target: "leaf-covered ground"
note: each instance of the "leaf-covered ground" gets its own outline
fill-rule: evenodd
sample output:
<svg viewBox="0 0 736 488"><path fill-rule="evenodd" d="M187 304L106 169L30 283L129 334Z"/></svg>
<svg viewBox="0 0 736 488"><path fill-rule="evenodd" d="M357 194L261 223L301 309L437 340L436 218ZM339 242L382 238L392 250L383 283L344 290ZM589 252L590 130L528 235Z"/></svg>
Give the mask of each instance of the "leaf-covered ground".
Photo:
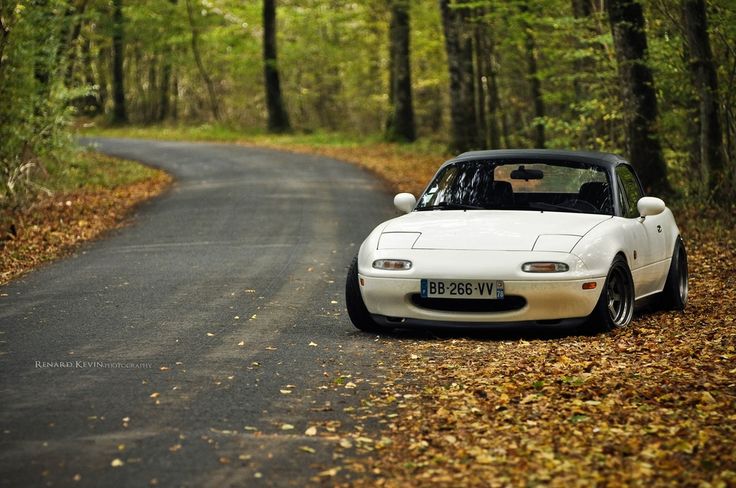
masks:
<svg viewBox="0 0 736 488"><path fill-rule="evenodd" d="M496 333L406 336L398 347L405 349L383 389L372 397L362 415L387 421L382 448L348 462L345 469L374 474L372 478L359 480L355 485L402 486L525 486L529 485L576 486L736 486L736 271L736 231L727 228L684 231L690 256L691 300L685 312L642 312L628 328L593 335L582 331L504 331Z"/></svg>
<svg viewBox="0 0 736 488"><path fill-rule="evenodd" d="M0 238L0 284L5 283L39 265L67 254L78 247L81 243L95 238L106 230L123 225L132 208L138 204L162 192L172 180L166 173L131 162L94 154L86 154L74 164L64 165L58 164L51 172L45 184L57 190L51 195L41 195L27 205L14 210L6 209L1 211L2 234Z"/></svg>
<svg viewBox="0 0 736 488"><path fill-rule="evenodd" d="M733 206L728 214L675 211L688 249L690 264L690 303L684 312L643 311L628 328L598 334L582 330L512 330L472 333L399 332L379 340L386 359L377 368L386 375L371 381L375 393L353 412L357 425L353 432L333 433L330 427L316 434L333 436L336 443L334 458L342 465L322 472L313 482L365 486L684 486L719 487L736 486L736 269L736 217ZM388 144L324 144L319 141L277 140L229 135L227 141L326 155L356 163L376 173L395 190L419 193L444 158L440 153L412 151L411 147ZM219 135L206 133L193 139L221 140ZM340 377L351 378L347 369ZM329 383L336 389L348 386Z"/></svg>

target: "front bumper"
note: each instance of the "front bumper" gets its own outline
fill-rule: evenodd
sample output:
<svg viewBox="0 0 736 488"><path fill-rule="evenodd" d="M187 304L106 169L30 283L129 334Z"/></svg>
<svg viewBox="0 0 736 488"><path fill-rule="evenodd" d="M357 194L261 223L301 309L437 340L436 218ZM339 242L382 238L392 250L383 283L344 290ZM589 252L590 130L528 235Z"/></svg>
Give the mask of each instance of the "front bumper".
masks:
<svg viewBox="0 0 736 488"><path fill-rule="evenodd" d="M403 319L406 324L431 322L435 323L474 324L532 322L583 318L591 314L598 300L606 277L574 279L540 280L504 280L505 297L522 297L526 303L519 309L488 312L475 312L439 310L416 305L412 297L420 292L420 278L404 278L367 276L360 274L361 292L366 307L371 314L385 317L396 325L401 325ZM583 289L583 283L588 283L593 281L597 283L595 289L589 290Z"/></svg>

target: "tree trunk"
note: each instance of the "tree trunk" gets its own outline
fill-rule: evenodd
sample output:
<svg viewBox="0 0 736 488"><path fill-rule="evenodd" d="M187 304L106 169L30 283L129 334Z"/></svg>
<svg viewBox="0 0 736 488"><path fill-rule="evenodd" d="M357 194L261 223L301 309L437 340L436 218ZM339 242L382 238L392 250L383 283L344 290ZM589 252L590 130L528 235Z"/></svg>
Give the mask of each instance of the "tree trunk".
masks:
<svg viewBox="0 0 736 488"><path fill-rule="evenodd" d="M451 7L450 0L440 0L440 5L445 41L450 81L451 135L450 150L459 152L480 148L478 129L476 122L473 63L472 40L472 31L467 20L468 8L456 8L457 3Z"/></svg>
<svg viewBox="0 0 736 488"><path fill-rule="evenodd" d="M593 11L592 0L572 0L572 6L573 16L576 18L584 18L589 17Z"/></svg>
<svg viewBox="0 0 736 488"><path fill-rule="evenodd" d="M489 138L488 133L486 109L487 105L486 95L487 89L488 72L486 59L487 53L485 46L485 39L487 36L485 29L485 25L481 20L476 20L473 31L473 39L475 71L475 84L476 122L478 129L479 137L479 141L483 148L487 147ZM478 12L479 15L483 12Z"/></svg>
<svg viewBox="0 0 736 488"><path fill-rule="evenodd" d="M536 46L536 42L531 28L522 16L521 27L524 32L524 38L525 52L527 63L527 75L530 85L530 95L533 102L534 114L536 121L534 124L534 148L545 148L545 129L543 119L545 115L545 108L542 96L541 85L538 72ZM520 7L523 16L528 13L528 5L525 1Z"/></svg>
<svg viewBox="0 0 736 488"><path fill-rule="evenodd" d="M157 120L160 122L164 121L168 118L170 111L170 97L171 75L171 62L169 58L171 54L171 50L167 49L164 53L159 94L159 110L157 116Z"/></svg>
<svg viewBox="0 0 736 488"><path fill-rule="evenodd" d="M501 149L501 135L499 125L499 115L501 112L501 107L498 87L497 74L498 59L497 58L495 39L493 32L489 29L482 42L483 52L486 57L485 64L487 71L487 98L488 126L490 149Z"/></svg>
<svg viewBox="0 0 736 488"><path fill-rule="evenodd" d="M85 38L82 43L81 47L84 84L90 87L99 86L95 78L93 69L94 61L91 52L91 42L89 38ZM83 114L90 116L98 115L101 111L99 95L99 87L98 90L91 89L89 93L85 95L78 100L78 104L81 105L80 109Z"/></svg>
<svg viewBox="0 0 736 488"><path fill-rule="evenodd" d="M68 54L67 55L65 79L65 86L73 86L73 78L77 55L76 44L81 32L83 16L87 5L87 0L81 0L72 11L75 18L74 25L68 39L66 39L64 45Z"/></svg>
<svg viewBox="0 0 736 488"><path fill-rule="evenodd" d="M16 3L7 3L3 2L0 6L0 74L2 74L4 65L3 61L4 57L3 54L12 30L16 21Z"/></svg>
<svg viewBox="0 0 736 488"><path fill-rule="evenodd" d="M410 142L416 140L411 82L410 47L410 25L409 4L408 0L391 0L391 18L389 32L391 66L390 67L390 76L391 84L390 91L392 110L387 126L387 140L398 141Z"/></svg>
<svg viewBox="0 0 736 488"><path fill-rule="evenodd" d="M268 117L267 126L269 131L277 133L288 132L291 128L287 112L284 107L277 61L276 12L276 0L264 0L263 5L263 52L266 99Z"/></svg>
<svg viewBox="0 0 736 488"><path fill-rule="evenodd" d="M592 7L591 0L572 0L572 9L573 17L577 20L586 19L590 17L592 13ZM575 73L578 74L584 71L586 66L590 64L592 60L587 56L582 59L576 59L573 64ZM573 78L573 86L577 103L586 95L577 76ZM575 47L582 48L582 44L577 32L573 32L571 41ZM576 31L582 27L581 23L576 23Z"/></svg>
<svg viewBox="0 0 736 488"><path fill-rule="evenodd" d="M108 62L111 58L110 52L110 48L105 48L99 47L97 53L96 67L98 84L99 87L98 94L100 113L104 113L105 111L108 99L108 80L107 76L109 73L109 66Z"/></svg>
<svg viewBox="0 0 736 488"><path fill-rule="evenodd" d="M667 172L660 143L656 131L658 112L656 95L652 73L646 62L647 40L644 28L645 24L642 7L636 0L605 0L614 42L622 88L624 106L629 108L626 114L627 136L627 144L630 161L637 170L648 193L670 193L671 189L667 180Z"/></svg>
<svg viewBox="0 0 736 488"><path fill-rule="evenodd" d="M161 82L159 94L159 110L157 116L157 120L160 122L164 121L169 117L170 111L170 98L172 66L171 61L173 50L171 46L167 45L164 49L162 60ZM179 1L177 0L170 0L171 8L171 14L174 15L174 9Z"/></svg>
<svg viewBox="0 0 736 488"><path fill-rule="evenodd" d="M123 61L124 57L124 21L122 11L122 0L113 0L113 23L112 62L113 66L112 73L113 111L112 122L116 124L126 123L128 119L125 99Z"/></svg>
<svg viewBox="0 0 736 488"><path fill-rule="evenodd" d="M699 161L702 168L700 172L710 191L717 197L728 197L724 193L730 186L725 173L725 163L718 96L718 80L708 35L706 6L704 0L682 0L682 15L685 32L685 37L688 66L698 94L699 115L696 122L699 127Z"/></svg>
<svg viewBox="0 0 736 488"><path fill-rule="evenodd" d="M536 51L536 44L533 35L528 27L525 36L525 45L531 94L534 106L535 125L534 140L534 144L536 148L545 148L545 127L542 119L545 115L545 109L541 89L541 84L538 73Z"/></svg>
<svg viewBox="0 0 736 488"><path fill-rule="evenodd" d="M199 72L205 84L208 93L212 114L215 120L220 120L220 112L214 84L207 72L202 61L199 46L199 32L194 19L193 9L190 0L187 0L186 3L188 16L191 32L191 45L194 58Z"/></svg>
<svg viewBox="0 0 736 488"><path fill-rule="evenodd" d="M158 104L160 91L158 85L157 75L158 71L158 67L157 63L158 55L154 54L148 58L148 92L146 97L147 101L145 109L146 115L146 123L154 122L158 119L159 108Z"/></svg>

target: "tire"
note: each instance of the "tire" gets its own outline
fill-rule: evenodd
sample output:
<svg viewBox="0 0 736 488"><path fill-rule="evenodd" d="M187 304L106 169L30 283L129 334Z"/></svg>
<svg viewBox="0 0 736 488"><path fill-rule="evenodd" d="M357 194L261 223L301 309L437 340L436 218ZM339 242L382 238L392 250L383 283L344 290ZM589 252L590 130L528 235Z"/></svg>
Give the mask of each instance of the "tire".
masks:
<svg viewBox="0 0 736 488"><path fill-rule="evenodd" d="M684 310L688 299L688 280L689 276L688 269L687 254L682 240L678 235L674 248L671 262L666 282L663 290L660 295L663 310Z"/></svg>
<svg viewBox="0 0 736 488"><path fill-rule="evenodd" d="M347 311L351 321L355 327L362 331L372 333L379 333L391 330L377 324L372 318L363 301L360 289L358 273L358 257L356 256L353 260L349 268L346 280L345 293Z"/></svg>
<svg viewBox="0 0 736 488"><path fill-rule="evenodd" d="M622 255L617 255L614 259L609 270L600 298L589 320L594 327L607 331L620 327L624 327L629 324L633 316L635 295L632 275L625 259Z"/></svg>

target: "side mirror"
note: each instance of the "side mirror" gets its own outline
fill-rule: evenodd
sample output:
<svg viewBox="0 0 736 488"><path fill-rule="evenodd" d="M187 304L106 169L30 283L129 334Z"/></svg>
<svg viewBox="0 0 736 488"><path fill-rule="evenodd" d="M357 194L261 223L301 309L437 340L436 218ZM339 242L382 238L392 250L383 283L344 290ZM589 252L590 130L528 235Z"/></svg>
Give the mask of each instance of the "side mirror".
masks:
<svg viewBox="0 0 736 488"><path fill-rule="evenodd" d="M415 196L409 193L398 193L394 198L394 206L399 210L405 213L408 213L412 211L416 205L416 200Z"/></svg>
<svg viewBox="0 0 736 488"><path fill-rule="evenodd" d="M637 208L641 217L653 216L662 213L665 209L665 202L661 199L654 197L643 197L637 201Z"/></svg>

